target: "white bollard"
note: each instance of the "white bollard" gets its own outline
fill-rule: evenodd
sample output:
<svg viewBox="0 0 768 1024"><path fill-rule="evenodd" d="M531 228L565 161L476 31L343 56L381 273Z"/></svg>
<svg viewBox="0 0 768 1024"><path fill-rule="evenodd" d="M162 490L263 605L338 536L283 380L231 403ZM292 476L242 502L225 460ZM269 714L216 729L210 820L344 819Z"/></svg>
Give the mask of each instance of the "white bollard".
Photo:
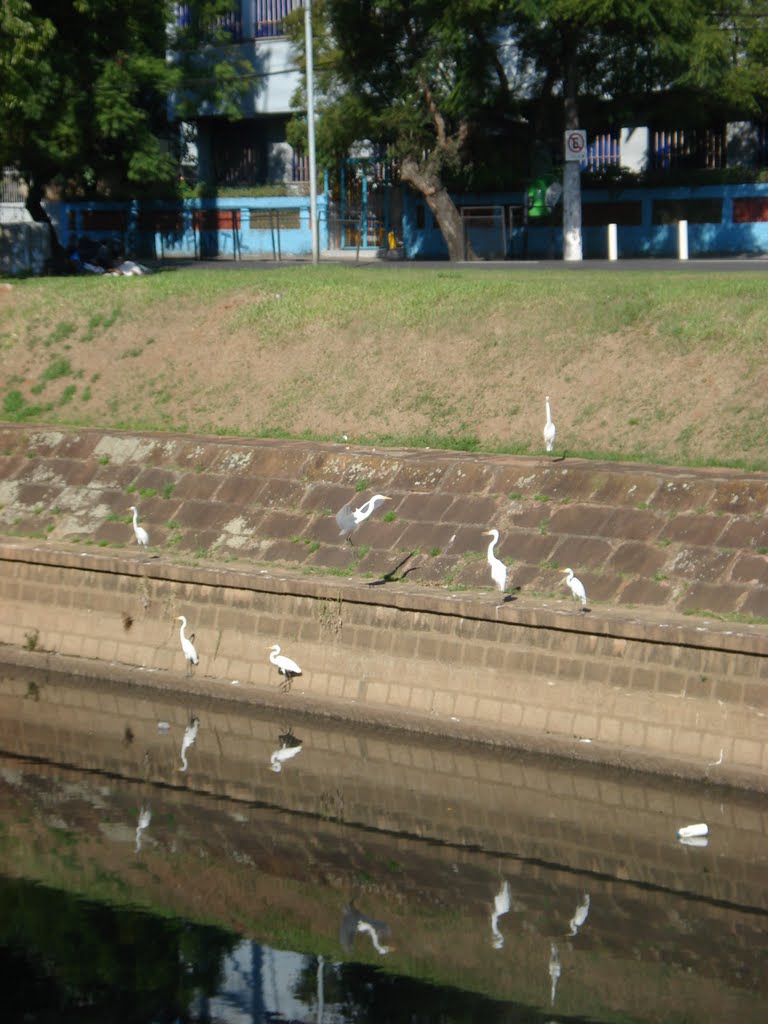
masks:
<svg viewBox="0 0 768 1024"><path fill-rule="evenodd" d="M688 224L687 220L680 220L678 223L678 258L681 260L688 260Z"/></svg>
<svg viewBox="0 0 768 1024"><path fill-rule="evenodd" d="M607 225L608 231L608 257L609 261L616 261L618 258L617 233L617 226L614 222Z"/></svg>

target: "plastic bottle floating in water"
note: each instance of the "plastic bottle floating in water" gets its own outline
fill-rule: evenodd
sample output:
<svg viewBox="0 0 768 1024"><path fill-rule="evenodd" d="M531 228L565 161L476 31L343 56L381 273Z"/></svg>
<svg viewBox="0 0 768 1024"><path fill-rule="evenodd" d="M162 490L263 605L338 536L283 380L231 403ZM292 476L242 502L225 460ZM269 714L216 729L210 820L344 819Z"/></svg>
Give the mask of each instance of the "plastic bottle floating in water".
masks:
<svg viewBox="0 0 768 1024"><path fill-rule="evenodd" d="M677 839L682 843L687 845L704 846L708 845L708 825L705 823L698 823L682 827L677 832Z"/></svg>

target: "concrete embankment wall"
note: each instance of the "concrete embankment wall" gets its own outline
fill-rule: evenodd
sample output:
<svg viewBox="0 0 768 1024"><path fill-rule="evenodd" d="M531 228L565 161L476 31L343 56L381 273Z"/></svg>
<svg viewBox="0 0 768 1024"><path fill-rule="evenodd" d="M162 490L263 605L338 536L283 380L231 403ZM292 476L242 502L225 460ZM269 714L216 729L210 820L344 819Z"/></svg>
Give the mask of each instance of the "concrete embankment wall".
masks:
<svg viewBox="0 0 768 1024"><path fill-rule="evenodd" d="M228 699L311 706L345 716L476 738L764 788L768 766L768 631L762 622L738 623L680 614L684 601L731 602L730 615L762 607L766 598L763 475L696 473L420 452L375 452L331 446L4 429L2 493L5 540L0 546L0 641L12 650L26 647L117 666L132 666L170 685L226 695ZM364 498L375 489L391 495L394 518L366 523L353 547L338 539L332 512L357 492ZM488 587L482 530L497 524L520 561L510 560L516 600L500 604ZM581 615L554 582L565 561L577 568L595 597L589 615ZM266 647L277 641L305 669L290 695L280 695ZM175 615L187 615L201 659L193 682L186 684ZM138 501L155 546L150 554L135 549L125 507ZM688 583L645 577L640 569L674 561ZM638 557L633 573L622 573L608 567L627 547ZM623 599L627 589L666 598L638 605ZM549 503L546 530L534 517Z"/></svg>

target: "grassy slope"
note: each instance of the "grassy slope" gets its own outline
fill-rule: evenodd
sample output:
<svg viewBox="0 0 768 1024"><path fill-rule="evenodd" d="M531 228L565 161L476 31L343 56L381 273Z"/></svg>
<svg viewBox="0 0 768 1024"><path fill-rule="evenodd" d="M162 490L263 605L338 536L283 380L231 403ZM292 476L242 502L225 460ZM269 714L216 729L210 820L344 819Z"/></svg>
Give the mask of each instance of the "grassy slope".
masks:
<svg viewBox="0 0 768 1024"><path fill-rule="evenodd" d="M567 453L682 464L710 463L768 469L765 440L768 364L764 339L767 300L762 274L547 271L301 266L280 269L172 270L141 278L27 279L0 293L1 418L48 423L257 435L304 436L420 446L468 447L525 453L541 451L545 393L551 396L560 447Z"/></svg>

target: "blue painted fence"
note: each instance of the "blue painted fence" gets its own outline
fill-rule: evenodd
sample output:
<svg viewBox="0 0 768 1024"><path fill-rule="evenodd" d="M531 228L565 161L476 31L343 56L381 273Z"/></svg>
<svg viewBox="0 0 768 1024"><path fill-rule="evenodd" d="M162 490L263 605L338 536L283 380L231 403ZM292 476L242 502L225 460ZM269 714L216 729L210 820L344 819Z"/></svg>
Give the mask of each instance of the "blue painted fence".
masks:
<svg viewBox="0 0 768 1024"><path fill-rule="evenodd" d="M179 257L204 259L253 257L278 259L310 255L312 251L312 242L309 197L297 196L232 199L199 199L182 201L122 202L63 202L46 204L63 246L77 246L80 239L85 238L99 242L119 241L125 254L134 258L164 258ZM323 192L317 200L320 249L328 248L327 197Z"/></svg>
<svg viewBox="0 0 768 1024"><path fill-rule="evenodd" d="M678 221L688 221L689 257L768 255L768 184L746 184L718 186L582 190L582 240L584 257L604 259L608 254L608 224L617 223L618 258L656 257L678 257ZM506 259L562 259L563 237L560 206L547 220L524 224L524 193L454 196L458 206L502 206L505 214ZM446 246L428 208L421 197L409 191L404 197L403 240L405 256L410 259L447 259ZM495 226L488 233L488 253L498 247L499 229ZM485 253L484 238L473 233L471 240L475 252L482 257Z"/></svg>
<svg viewBox="0 0 768 1024"><path fill-rule="evenodd" d="M127 203L47 203L64 247L84 236L96 241L119 239L126 254L137 258L164 257L209 258L285 258L310 256L312 249L309 197L278 197L270 198ZM582 237L584 258L607 258L609 223L617 224L618 258L678 256L678 221L687 220L689 257L768 255L768 184L741 185L582 191ZM515 259L562 259L561 206L545 221L524 222L523 192L488 195L463 195L454 197L459 206L498 208L502 215L488 218L488 227L472 228L471 244L479 257ZM405 259L447 259L446 245L423 198L408 190L403 193L402 246ZM329 248L327 192L318 195L319 244L321 252Z"/></svg>

